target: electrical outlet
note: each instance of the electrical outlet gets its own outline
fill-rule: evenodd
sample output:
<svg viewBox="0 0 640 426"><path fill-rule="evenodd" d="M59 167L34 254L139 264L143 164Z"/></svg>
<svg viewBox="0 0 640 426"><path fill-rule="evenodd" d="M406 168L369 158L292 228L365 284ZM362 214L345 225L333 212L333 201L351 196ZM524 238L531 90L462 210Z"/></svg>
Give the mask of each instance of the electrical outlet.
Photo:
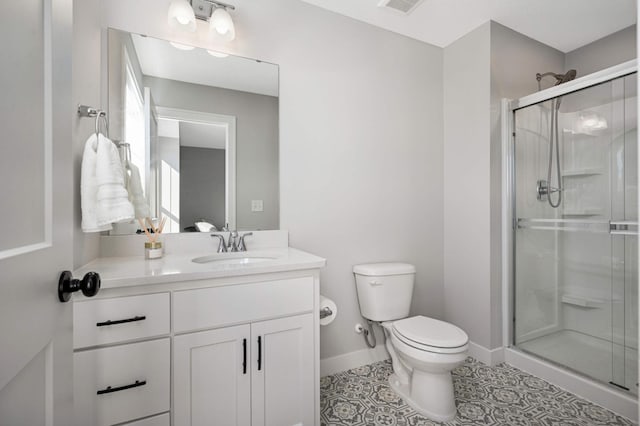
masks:
<svg viewBox="0 0 640 426"><path fill-rule="evenodd" d="M261 212L264 210L263 207L263 200L251 200L251 211L254 212Z"/></svg>

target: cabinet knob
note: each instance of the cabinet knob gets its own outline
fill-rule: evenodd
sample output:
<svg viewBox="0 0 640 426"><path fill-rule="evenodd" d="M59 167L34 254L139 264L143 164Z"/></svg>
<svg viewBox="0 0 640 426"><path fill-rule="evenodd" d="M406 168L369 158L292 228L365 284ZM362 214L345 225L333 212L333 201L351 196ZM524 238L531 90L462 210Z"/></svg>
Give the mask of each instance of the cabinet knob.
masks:
<svg viewBox="0 0 640 426"><path fill-rule="evenodd" d="M92 297L96 295L100 289L101 279L99 274L95 272L89 272L85 274L82 280L73 278L70 271L63 271L60 276L58 286L58 293L59 301L63 303L69 301L73 292L80 290L87 297Z"/></svg>

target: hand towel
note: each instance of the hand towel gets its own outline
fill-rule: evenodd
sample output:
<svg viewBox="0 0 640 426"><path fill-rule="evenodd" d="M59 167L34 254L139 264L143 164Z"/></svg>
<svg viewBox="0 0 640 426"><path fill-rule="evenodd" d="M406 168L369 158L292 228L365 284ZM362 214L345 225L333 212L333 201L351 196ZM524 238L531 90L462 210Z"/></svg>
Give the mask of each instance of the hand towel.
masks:
<svg viewBox="0 0 640 426"><path fill-rule="evenodd" d="M98 226L106 226L112 223L124 222L134 219L134 210L133 206L129 200L129 195L125 187L124 180L124 173L119 155L116 146L107 138L99 134L97 145L95 173L97 186L96 197L96 213Z"/></svg>
<svg viewBox="0 0 640 426"><path fill-rule="evenodd" d="M149 206L145 198L141 183L139 169L133 164L129 163L129 176L127 180L127 188L129 196L129 200L133 205L136 218L141 218L143 219L150 216Z"/></svg>
<svg viewBox="0 0 640 426"><path fill-rule="evenodd" d="M97 189L96 170L97 144L98 140L95 134L92 134L85 144L81 167L81 206L82 216L81 227L84 232L98 232L112 230L111 224L98 225L97 212Z"/></svg>

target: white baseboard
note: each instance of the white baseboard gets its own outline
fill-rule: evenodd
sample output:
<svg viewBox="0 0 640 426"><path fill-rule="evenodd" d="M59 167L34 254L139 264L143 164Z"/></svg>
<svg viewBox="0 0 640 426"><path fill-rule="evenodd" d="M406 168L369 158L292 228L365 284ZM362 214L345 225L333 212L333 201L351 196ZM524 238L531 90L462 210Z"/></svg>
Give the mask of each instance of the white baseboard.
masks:
<svg viewBox="0 0 640 426"><path fill-rule="evenodd" d="M510 365L543 379L561 388L630 419L634 422L638 422L638 402L635 396L622 392L600 383L591 380L550 363L511 348L505 348L504 353L505 361Z"/></svg>
<svg viewBox="0 0 640 426"><path fill-rule="evenodd" d="M385 360L390 358L388 352L383 344L379 344L373 349L364 349L332 357L326 358L320 360L320 375L322 377L365 365Z"/></svg>
<svg viewBox="0 0 640 426"><path fill-rule="evenodd" d="M320 375L322 377L365 365L385 360L390 358L388 353L384 345L379 344L375 349L364 349L320 360ZM487 365L492 366L504 361L504 352L503 348L498 348L491 350L484 347L473 342L469 342L469 347L468 352L470 356Z"/></svg>
<svg viewBox="0 0 640 426"><path fill-rule="evenodd" d="M468 345L469 345L468 354L472 357L481 362L489 366L494 366L504 361L504 348L489 349L470 341Z"/></svg>

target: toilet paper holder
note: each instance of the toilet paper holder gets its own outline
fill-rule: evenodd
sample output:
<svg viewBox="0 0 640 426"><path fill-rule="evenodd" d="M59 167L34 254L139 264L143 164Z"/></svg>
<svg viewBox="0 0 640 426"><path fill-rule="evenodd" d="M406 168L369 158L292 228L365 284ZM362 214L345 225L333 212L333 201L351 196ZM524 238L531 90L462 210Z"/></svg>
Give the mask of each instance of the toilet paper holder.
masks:
<svg viewBox="0 0 640 426"><path fill-rule="evenodd" d="M334 313L333 312L329 307L325 307L320 310L320 319L322 319L330 316Z"/></svg>

